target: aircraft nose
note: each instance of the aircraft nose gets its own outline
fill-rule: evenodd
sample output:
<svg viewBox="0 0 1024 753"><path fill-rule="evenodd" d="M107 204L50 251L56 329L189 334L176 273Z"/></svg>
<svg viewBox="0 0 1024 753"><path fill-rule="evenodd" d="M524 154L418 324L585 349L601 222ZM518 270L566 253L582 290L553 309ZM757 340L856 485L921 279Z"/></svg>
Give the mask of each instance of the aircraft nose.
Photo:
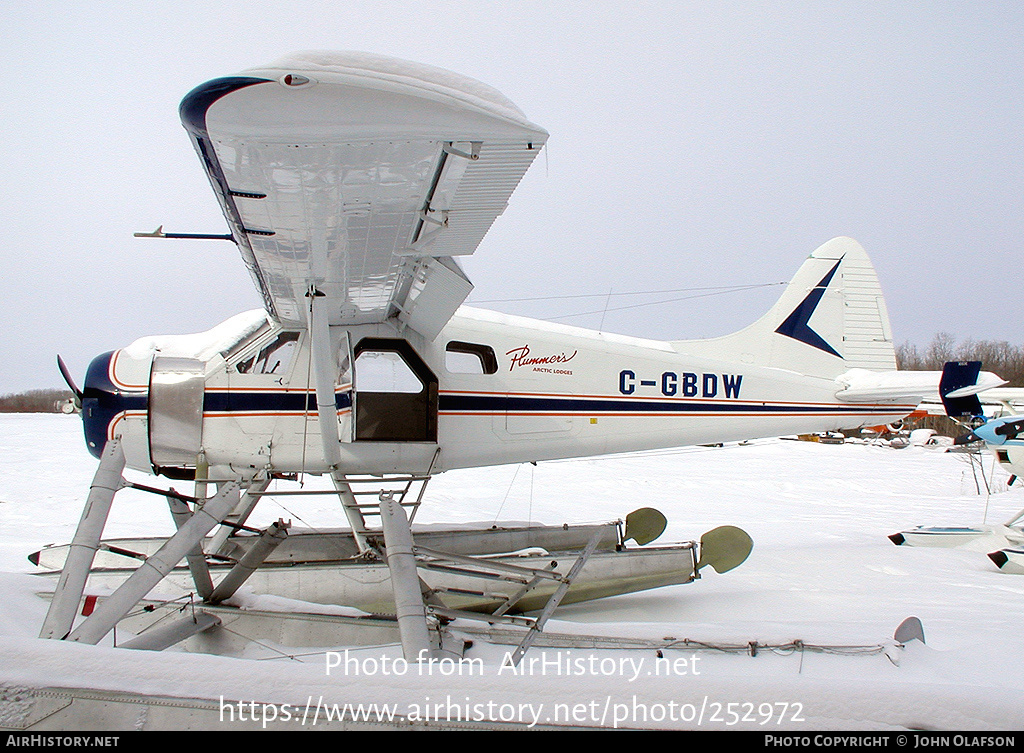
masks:
<svg viewBox="0 0 1024 753"><path fill-rule="evenodd" d="M996 422L990 422L974 429L973 434L976 438L982 440L991 445L1002 445L1006 440L1006 436L1002 435L999 430L1003 424Z"/></svg>
<svg viewBox="0 0 1024 753"><path fill-rule="evenodd" d="M107 376L113 351L101 355L92 360L88 368L82 393L82 415L87 448L92 455L99 458L107 439L108 426L117 411L116 398L116 390Z"/></svg>
<svg viewBox="0 0 1024 753"><path fill-rule="evenodd" d="M129 410L145 410L148 402L146 393L127 393L111 379L112 370L111 365L117 351L112 351L96 357L89 365L82 392L82 415L86 444L89 451L94 457L99 458L116 422Z"/></svg>

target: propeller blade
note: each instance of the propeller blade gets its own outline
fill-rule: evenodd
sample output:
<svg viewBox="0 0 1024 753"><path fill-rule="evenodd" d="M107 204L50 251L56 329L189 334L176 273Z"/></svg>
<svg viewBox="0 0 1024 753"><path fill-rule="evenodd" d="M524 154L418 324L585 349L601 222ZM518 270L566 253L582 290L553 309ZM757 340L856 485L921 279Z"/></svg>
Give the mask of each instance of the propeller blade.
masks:
<svg viewBox="0 0 1024 753"><path fill-rule="evenodd" d="M81 390L77 386L72 378L66 365L59 354L57 358L58 367L62 376L69 387L74 394L80 404L83 394Z"/></svg>
<svg viewBox="0 0 1024 753"><path fill-rule="evenodd" d="M954 438L954 446L962 446L976 442L983 441L972 431Z"/></svg>
<svg viewBox="0 0 1024 753"><path fill-rule="evenodd" d="M1024 431L1024 419L1009 421L1000 426L996 427L994 431L998 435L1005 436L1007 440L1012 440L1017 439L1021 432Z"/></svg>

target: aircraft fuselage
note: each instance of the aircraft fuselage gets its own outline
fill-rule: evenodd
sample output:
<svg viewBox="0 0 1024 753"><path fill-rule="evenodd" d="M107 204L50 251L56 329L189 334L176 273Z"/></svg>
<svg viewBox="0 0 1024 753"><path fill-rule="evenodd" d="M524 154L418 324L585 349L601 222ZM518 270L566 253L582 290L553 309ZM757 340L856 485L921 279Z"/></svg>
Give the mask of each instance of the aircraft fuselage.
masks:
<svg viewBox="0 0 1024 753"><path fill-rule="evenodd" d="M887 404L849 404L836 399L836 380L774 368L696 357L678 351L671 343L618 336L463 308L433 342L385 324L330 328L338 354L335 393L343 473L433 473L451 469L722 442L886 423L904 416L912 406ZM247 322L237 342L211 354L220 343L186 342L192 352L182 356L182 338L153 338L97 358L90 367L82 401L89 450L98 457L106 440L120 434L129 468L187 478L200 461L247 476L261 469L283 473L328 473L321 441L307 331L288 332L273 324Z"/></svg>

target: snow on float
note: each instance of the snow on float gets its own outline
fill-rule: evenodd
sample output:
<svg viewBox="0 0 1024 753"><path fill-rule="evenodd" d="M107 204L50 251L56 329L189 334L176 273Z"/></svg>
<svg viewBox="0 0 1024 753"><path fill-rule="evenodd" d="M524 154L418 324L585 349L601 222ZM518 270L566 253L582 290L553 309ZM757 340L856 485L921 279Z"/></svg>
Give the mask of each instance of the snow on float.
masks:
<svg viewBox="0 0 1024 753"><path fill-rule="evenodd" d="M700 541L650 546L665 528L665 517L649 507L632 512L626 519L603 524L547 526L533 524L416 528L413 549L433 614L452 617L462 612L484 613L487 621L502 622L502 616L544 610L564 583L568 587L556 603L568 604L670 585L688 583L700 577L700 570L708 565L721 574L743 563L753 544L742 530L726 526L709 531ZM205 566L194 561L174 567L157 588L170 601L201 591L195 577L218 583L204 603L229 605L242 584L255 593L282 597L312 604L342 606L380 615L394 615L396 608L387 562L361 553L350 531L291 530L279 522L263 532L228 536L220 542L208 540L203 544ZM92 593L113 591L167 543L165 538L108 539L100 543L86 588ZM48 546L28 557L47 577L59 576L67 561L70 545ZM386 549L381 534L367 536L371 545ZM532 623L518 618L517 624Z"/></svg>

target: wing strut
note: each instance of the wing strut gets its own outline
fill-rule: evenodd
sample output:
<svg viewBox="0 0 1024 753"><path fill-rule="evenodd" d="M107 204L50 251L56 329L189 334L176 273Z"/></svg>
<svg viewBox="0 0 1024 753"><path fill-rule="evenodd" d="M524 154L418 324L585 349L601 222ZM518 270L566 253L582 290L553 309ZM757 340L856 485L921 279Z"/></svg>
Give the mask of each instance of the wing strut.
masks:
<svg viewBox="0 0 1024 753"><path fill-rule="evenodd" d="M307 294L309 301L309 330L310 334L318 416L325 460L329 468L336 469L341 462L335 391L335 386L337 371L337 361L332 355L329 326L325 307L326 299L322 293L311 286Z"/></svg>
<svg viewBox="0 0 1024 753"><path fill-rule="evenodd" d="M337 470L341 462L338 414L335 387L338 371L337 350L332 348L326 297L311 285L307 294L309 300L309 327L311 354L314 372L318 419L325 460L331 471L331 476L360 551L365 552L370 549L365 537L366 525L356 499L345 476Z"/></svg>

